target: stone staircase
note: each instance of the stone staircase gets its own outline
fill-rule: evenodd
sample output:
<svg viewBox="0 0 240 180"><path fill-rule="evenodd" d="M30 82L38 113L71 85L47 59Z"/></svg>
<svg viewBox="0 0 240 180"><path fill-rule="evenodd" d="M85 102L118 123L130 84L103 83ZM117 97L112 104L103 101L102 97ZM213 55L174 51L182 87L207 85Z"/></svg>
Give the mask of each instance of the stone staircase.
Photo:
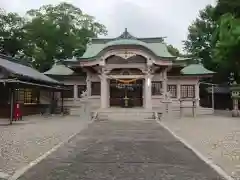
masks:
<svg viewBox="0 0 240 180"><path fill-rule="evenodd" d="M214 112L212 108L208 108L200 107L198 111L198 115L210 115L214 114Z"/></svg>
<svg viewBox="0 0 240 180"><path fill-rule="evenodd" d="M142 108L109 108L105 109L92 109L91 111L94 116L96 116L95 119L100 121L105 120L114 120L127 121L131 121L136 120L134 121L141 120L139 121L157 119L163 117L163 115L167 116L166 115L163 108L153 108L153 110L149 110ZM71 107L70 110L70 115L77 116L83 116L83 110L80 106L78 107ZM211 108L207 108L199 107L196 115L209 115L213 114L213 110ZM180 108L178 107L172 107L171 110L169 108L169 113L171 114L167 115L171 118L178 117L180 117ZM184 108L183 111L183 117L186 116L192 116L192 108Z"/></svg>
<svg viewBox="0 0 240 180"><path fill-rule="evenodd" d="M80 116L82 112L80 105L79 107L70 107L69 110L69 114L73 116Z"/></svg>
<svg viewBox="0 0 240 180"><path fill-rule="evenodd" d="M155 118L155 114L154 111L141 108L109 108L107 109L99 109L97 112L97 116L96 120L103 121L101 120L105 120L128 121L135 121L152 120Z"/></svg>

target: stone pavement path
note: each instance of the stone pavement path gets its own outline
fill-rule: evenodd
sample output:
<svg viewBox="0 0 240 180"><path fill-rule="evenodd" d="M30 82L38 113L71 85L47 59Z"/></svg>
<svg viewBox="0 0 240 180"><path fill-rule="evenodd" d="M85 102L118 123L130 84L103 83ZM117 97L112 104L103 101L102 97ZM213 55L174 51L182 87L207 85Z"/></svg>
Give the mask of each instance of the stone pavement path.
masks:
<svg viewBox="0 0 240 180"><path fill-rule="evenodd" d="M221 180L218 174L197 157L194 153L173 137L173 136L154 121L134 122L112 122L96 122L91 125L80 133L68 143L61 147L54 153L31 169L18 179L23 180L74 180L162 180Z"/></svg>
<svg viewBox="0 0 240 180"><path fill-rule="evenodd" d="M195 118L189 117L185 117L181 119L172 119L164 120L162 123L170 129L177 135L182 138L207 158L211 160L216 164L222 168L227 174L238 180L240 179L240 123L239 118L228 117L222 114L215 116L211 115L205 116L198 116Z"/></svg>
<svg viewBox="0 0 240 180"><path fill-rule="evenodd" d="M28 117L25 117L23 121L15 122L12 126L6 125L0 125L0 178L2 178L2 173L9 175L12 175L17 170L21 169L52 148L63 141L69 138L70 136L79 132L83 129L87 127L88 123L87 121L83 119L78 117L66 116L62 117L56 116L46 118L38 116L32 116Z"/></svg>

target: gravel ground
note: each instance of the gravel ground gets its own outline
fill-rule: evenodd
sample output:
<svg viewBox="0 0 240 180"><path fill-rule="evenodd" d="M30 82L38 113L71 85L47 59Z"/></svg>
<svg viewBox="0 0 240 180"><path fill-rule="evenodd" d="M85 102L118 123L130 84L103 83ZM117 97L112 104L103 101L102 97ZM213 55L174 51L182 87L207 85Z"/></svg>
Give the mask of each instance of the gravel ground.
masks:
<svg viewBox="0 0 240 180"><path fill-rule="evenodd" d="M226 171L229 175L236 179L240 179L240 119L223 116L217 115L219 116L200 116L196 118L186 118L171 120L167 120L163 121L164 124L178 135L184 139L196 149L202 153L205 156L210 159L216 164Z"/></svg>
<svg viewBox="0 0 240 180"><path fill-rule="evenodd" d="M154 121L127 121L123 122L119 121L110 121L108 122L96 122L90 125L88 129L85 129L69 142L24 174L19 180L31 180L35 179L42 180L127 180L158 180L162 179L167 180L221 180L218 174L201 160L190 150L177 140L167 131Z"/></svg>
<svg viewBox="0 0 240 180"><path fill-rule="evenodd" d="M0 152L0 172L2 172L10 175L14 173L17 169L21 168L37 158L52 148L59 143L63 141L73 134L78 132L87 126L87 122L77 117L65 116L67 117L51 117L47 118L35 116L31 117L27 117L24 121L15 123L12 126L0 124L0 145L1 143Z"/></svg>

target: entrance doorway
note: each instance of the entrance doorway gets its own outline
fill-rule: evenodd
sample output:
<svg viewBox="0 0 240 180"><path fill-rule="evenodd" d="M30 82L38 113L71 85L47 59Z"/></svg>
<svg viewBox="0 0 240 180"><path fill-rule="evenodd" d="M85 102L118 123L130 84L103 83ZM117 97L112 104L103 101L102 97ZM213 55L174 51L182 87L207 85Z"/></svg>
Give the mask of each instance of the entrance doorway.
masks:
<svg viewBox="0 0 240 180"><path fill-rule="evenodd" d="M143 81L141 80L137 80L134 82L127 84L122 83L116 80L110 80L110 106L122 107L126 108L135 107L142 107L143 105L142 92L143 94Z"/></svg>

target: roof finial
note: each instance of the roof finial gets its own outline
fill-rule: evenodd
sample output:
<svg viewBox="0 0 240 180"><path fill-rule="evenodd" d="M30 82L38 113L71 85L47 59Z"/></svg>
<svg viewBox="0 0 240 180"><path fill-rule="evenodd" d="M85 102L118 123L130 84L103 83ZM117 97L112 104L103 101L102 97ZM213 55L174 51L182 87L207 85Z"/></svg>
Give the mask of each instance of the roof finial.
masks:
<svg viewBox="0 0 240 180"><path fill-rule="evenodd" d="M127 30L127 28L125 28L125 32L123 34L123 38L126 39L128 38L129 34Z"/></svg>
<svg viewBox="0 0 240 180"><path fill-rule="evenodd" d="M137 39L129 33L126 27L125 30L119 37L115 38L118 39Z"/></svg>

